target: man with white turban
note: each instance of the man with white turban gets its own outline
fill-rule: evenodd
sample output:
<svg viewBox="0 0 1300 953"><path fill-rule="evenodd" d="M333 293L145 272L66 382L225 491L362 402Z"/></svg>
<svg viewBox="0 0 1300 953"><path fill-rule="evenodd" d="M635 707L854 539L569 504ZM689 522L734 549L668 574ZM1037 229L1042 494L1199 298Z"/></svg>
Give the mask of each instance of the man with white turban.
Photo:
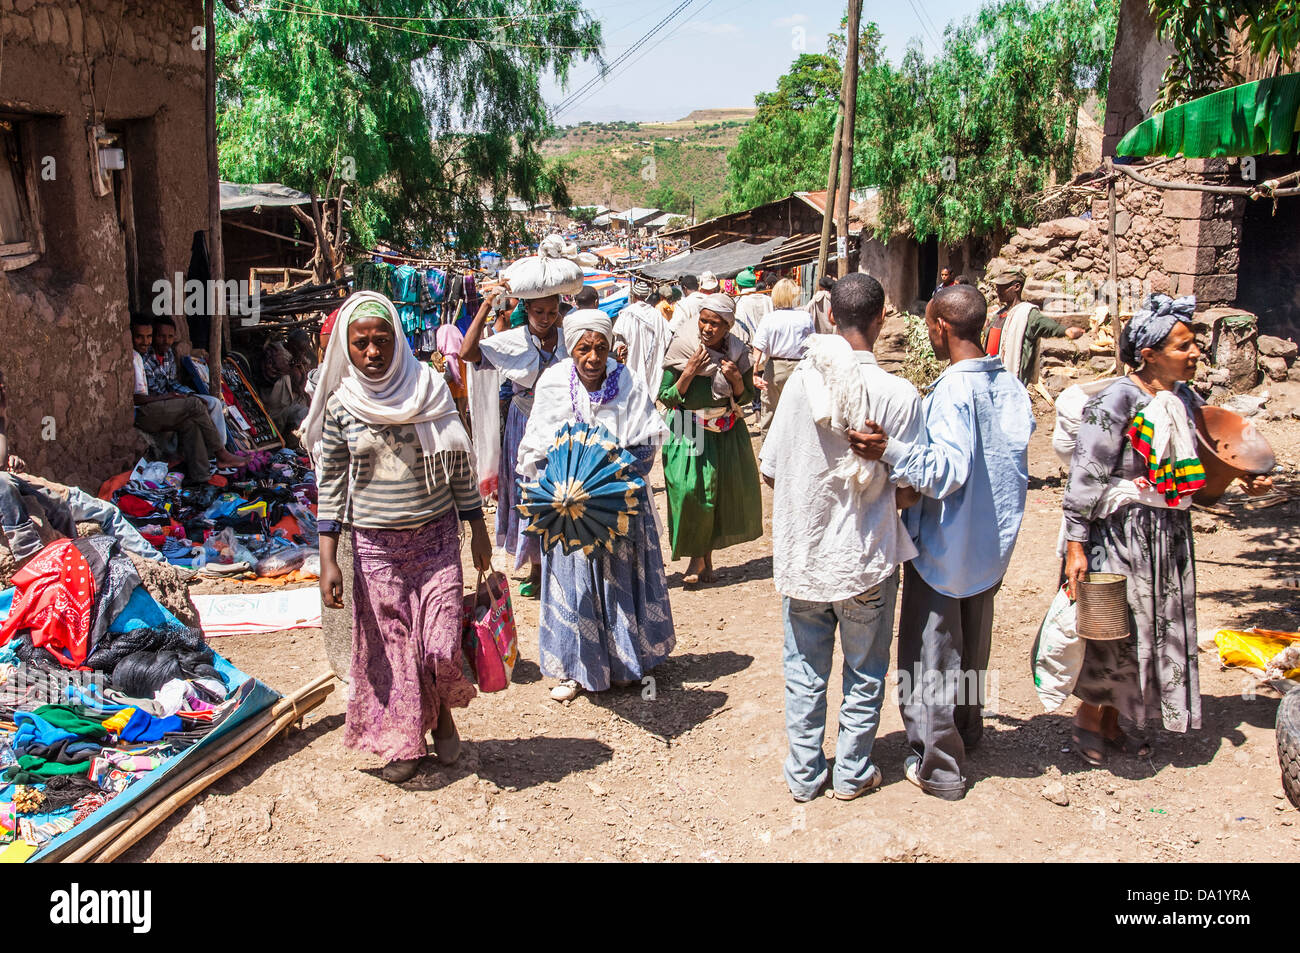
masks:
<svg viewBox="0 0 1300 953"><path fill-rule="evenodd" d="M637 375L650 393L655 393L662 376L663 359L669 341L669 329L658 311L646 302L654 292L646 279L639 279L630 287L630 304L620 312L614 327L614 357Z"/></svg>

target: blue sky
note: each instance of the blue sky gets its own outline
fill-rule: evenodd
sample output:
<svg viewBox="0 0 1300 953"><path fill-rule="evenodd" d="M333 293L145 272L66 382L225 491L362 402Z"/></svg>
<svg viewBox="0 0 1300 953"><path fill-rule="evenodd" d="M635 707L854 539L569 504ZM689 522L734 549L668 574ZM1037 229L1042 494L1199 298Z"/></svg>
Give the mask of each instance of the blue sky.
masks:
<svg viewBox="0 0 1300 953"><path fill-rule="evenodd" d="M582 96L556 118L557 124L618 120L652 121L679 119L693 109L752 106L755 93L771 89L801 50L820 52L847 9L844 0L805 0L795 3L772 0L692 0L683 12L610 76ZM946 23L974 14L982 0L864 0L863 19L875 21L882 29L890 59L897 61L910 41L920 39L928 55L934 54ZM586 0L584 6L603 22L606 61L611 63L678 5L682 0ZM599 74L593 63L576 66L565 89L550 81L543 86L547 101L554 106Z"/></svg>

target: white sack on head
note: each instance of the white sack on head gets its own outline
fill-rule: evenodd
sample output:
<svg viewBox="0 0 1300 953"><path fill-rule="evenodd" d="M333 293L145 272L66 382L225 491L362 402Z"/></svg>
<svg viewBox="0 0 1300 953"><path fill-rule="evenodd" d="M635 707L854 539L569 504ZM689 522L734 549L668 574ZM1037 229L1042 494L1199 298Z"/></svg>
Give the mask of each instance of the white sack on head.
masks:
<svg viewBox="0 0 1300 953"><path fill-rule="evenodd" d="M502 275L509 283L511 295L527 300L556 295L574 295L582 290L584 279L582 267L565 256L568 251L576 252L576 248L566 246L561 235L550 235L540 242L537 255L520 258L503 270Z"/></svg>

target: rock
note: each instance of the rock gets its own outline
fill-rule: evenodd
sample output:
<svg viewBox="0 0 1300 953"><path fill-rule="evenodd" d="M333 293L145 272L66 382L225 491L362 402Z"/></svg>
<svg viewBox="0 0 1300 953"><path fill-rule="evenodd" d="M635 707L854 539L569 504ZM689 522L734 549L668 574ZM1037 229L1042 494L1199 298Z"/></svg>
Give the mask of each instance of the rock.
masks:
<svg viewBox="0 0 1300 953"><path fill-rule="evenodd" d="M1086 233L1090 224L1087 220L1077 217L1067 217L1046 222L1040 225L1037 231L1046 238L1060 240L1065 239L1072 240L1078 238Z"/></svg>
<svg viewBox="0 0 1300 953"><path fill-rule="evenodd" d="M1132 224L1132 214L1125 210L1118 210L1116 214L1115 235L1119 237L1126 235Z"/></svg>
<svg viewBox="0 0 1300 953"><path fill-rule="evenodd" d="M1078 345L1075 341L1067 337L1045 337L1040 340L1039 349L1040 356L1045 360L1050 359L1055 359L1072 363L1078 359L1080 352Z"/></svg>
<svg viewBox="0 0 1300 953"><path fill-rule="evenodd" d="M1266 392L1260 395L1237 394L1221 402L1220 406L1225 409L1244 417L1250 417L1258 414L1267 402L1268 394Z"/></svg>
<svg viewBox="0 0 1300 953"><path fill-rule="evenodd" d="M1285 381L1288 377L1288 369L1287 362L1281 357L1261 356L1258 361L1268 379L1275 381Z"/></svg>
<svg viewBox="0 0 1300 953"><path fill-rule="evenodd" d="M1257 340L1258 351L1262 356L1280 358L1288 365L1292 364L1300 353L1300 345L1289 339L1284 339L1269 335L1260 335Z"/></svg>
<svg viewBox="0 0 1300 953"><path fill-rule="evenodd" d="M1053 803L1064 807L1069 806L1070 802L1063 783L1058 780L1046 783L1040 793L1043 798Z"/></svg>

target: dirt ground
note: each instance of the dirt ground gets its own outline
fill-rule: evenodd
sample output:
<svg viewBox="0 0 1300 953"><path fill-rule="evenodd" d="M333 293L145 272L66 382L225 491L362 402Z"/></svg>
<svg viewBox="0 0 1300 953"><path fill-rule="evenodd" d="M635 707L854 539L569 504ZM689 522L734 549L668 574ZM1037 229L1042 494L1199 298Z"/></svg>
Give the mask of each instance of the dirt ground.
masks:
<svg viewBox="0 0 1300 953"><path fill-rule="evenodd" d="M901 775L906 742L891 688L875 750L885 786L858 801L794 804L780 775L785 749L780 601L772 586L768 538L717 553L722 583L693 593L681 590L682 562L668 565L678 647L648 685L555 703L537 666L537 602L515 598L523 654L513 686L501 694L478 697L457 719L466 745L456 767L429 766L401 787L379 780L380 761L342 748L343 685L288 738L273 742L126 853L126 860L353 861L532 860L1252 861L1292 859L1300 848L1300 818L1282 795L1273 729L1277 696L1239 671L1223 669L1213 651L1200 654L1203 727L1182 737L1159 732L1151 758L1114 757L1104 769L1089 768L1069 748L1070 704L1045 714L1033 689L1028 653L1058 578L1055 553L1064 475L1050 448L1051 413L1041 404L1025 523L997 605L992 663L996 692L983 742L968 762L971 789L963 802L948 803L924 795ZM1300 628L1300 498L1262 510L1248 508L1242 496L1228 496L1218 515L1197 510L1198 626L1203 638L1221 627ZM236 665L288 693L327 667L319 629L213 640ZM1287 471L1280 482L1300 490L1300 420L1290 416L1300 385L1273 386L1269 411L1286 417L1258 422ZM1069 805L1054 803L1043 792L1058 781ZM831 711L839 702L838 679L832 678ZM833 756L835 727L830 725L825 750Z"/></svg>

